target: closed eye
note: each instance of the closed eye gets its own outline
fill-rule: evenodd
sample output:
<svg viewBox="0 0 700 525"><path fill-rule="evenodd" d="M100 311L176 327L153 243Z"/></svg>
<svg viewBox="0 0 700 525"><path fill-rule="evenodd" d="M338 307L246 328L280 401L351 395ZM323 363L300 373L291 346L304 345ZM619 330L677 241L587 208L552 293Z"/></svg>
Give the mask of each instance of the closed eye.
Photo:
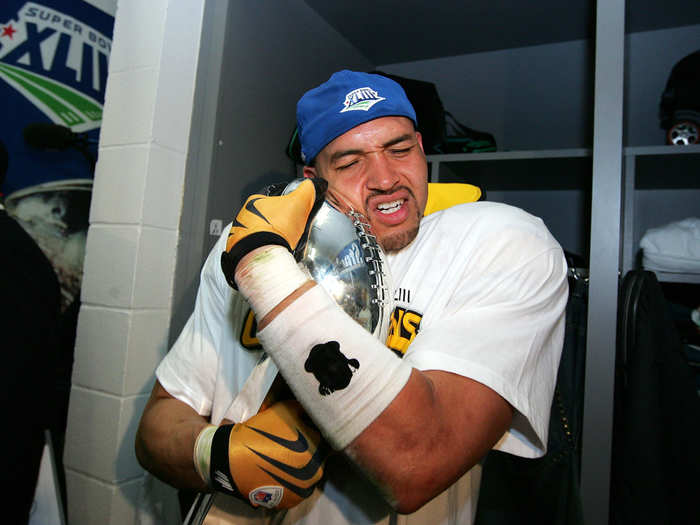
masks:
<svg viewBox="0 0 700 525"><path fill-rule="evenodd" d="M348 169L354 165L357 164L357 160L353 160L353 161L336 167L336 170L340 171Z"/></svg>
<svg viewBox="0 0 700 525"><path fill-rule="evenodd" d="M406 147L394 148L391 149L391 153L394 155L400 156L405 155L409 153L414 149L415 145L416 144L412 144L412 145Z"/></svg>

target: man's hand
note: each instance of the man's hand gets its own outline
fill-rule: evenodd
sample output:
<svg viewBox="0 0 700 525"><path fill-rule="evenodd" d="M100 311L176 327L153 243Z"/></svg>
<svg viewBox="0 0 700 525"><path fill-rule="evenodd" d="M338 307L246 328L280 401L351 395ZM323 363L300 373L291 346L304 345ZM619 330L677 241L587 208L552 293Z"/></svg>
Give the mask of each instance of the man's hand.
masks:
<svg viewBox="0 0 700 525"><path fill-rule="evenodd" d="M236 496L256 507L261 506L280 509L293 507L310 495L323 476L324 466L329 449L299 403L293 399L275 403L269 408L257 414L244 423L219 426L211 438L209 482L216 490ZM207 447L200 444L198 439L196 455L202 453ZM206 429L201 433L206 440Z"/></svg>
<svg viewBox="0 0 700 525"><path fill-rule="evenodd" d="M309 221L323 202L327 185L324 179L305 179L296 189L287 195L277 196L268 196L257 194L250 196L234 220L226 246L226 250L222 255L221 261L222 269L229 284L236 290L237 286L234 277L237 265L245 255L257 248L268 245L281 245L293 253L308 233Z"/></svg>

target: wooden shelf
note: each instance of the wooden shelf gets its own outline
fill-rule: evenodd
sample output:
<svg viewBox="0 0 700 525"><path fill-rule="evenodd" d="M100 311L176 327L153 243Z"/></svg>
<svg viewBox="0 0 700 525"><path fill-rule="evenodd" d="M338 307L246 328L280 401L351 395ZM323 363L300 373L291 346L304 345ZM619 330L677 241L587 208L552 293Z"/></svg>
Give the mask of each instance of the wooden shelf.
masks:
<svg viewBox="0 0 700 525"><path fill-rule="evenodd" d="M680 273L664 272L658 271L654 271L657 277L660 282L677 283L700 284L700 274Z"/></svg>
<svg viewBox="0 0 700 525"><path fill-rule="evenodd" d="M505 151L474 153L443 154L429 155L427 157L428 162L465 162L493 160L539 159L570 157L590 157L592 153L590 149L576 148L571 149L539 150Z"/></svg>
<svg viewBox="0 0 700 525"><path fill-rule="evenodd" d="M628 147L624 148L624 155L647 156L683 155L686 154L700 153L700 145L675 146L673 145L662 145L658 146L648 146Z"/></svg>
<svg viewBox="0 0 700 525"><path fill-rule="evenodd" d="M591 151L587 149L562 149L556 150L511 151L502 152L435 155L426 156L430 166L430 181L435 182L466 182L480 186L484 191L544 190L589 189L590 185L592 169Z"/></svg>

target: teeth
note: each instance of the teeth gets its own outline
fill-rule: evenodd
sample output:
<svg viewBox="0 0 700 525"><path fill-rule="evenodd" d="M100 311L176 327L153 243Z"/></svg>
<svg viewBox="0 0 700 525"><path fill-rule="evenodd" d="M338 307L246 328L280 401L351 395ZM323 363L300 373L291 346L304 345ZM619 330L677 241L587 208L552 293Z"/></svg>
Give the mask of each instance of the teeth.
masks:
<svg viewBox="0 0 700 525"><path fill-rule="evenodd" d="M394 201L380 204L377 207L379 211L383 213L388 214L392 213L398 210L401 206L403 202L402 198Z"/></svg>

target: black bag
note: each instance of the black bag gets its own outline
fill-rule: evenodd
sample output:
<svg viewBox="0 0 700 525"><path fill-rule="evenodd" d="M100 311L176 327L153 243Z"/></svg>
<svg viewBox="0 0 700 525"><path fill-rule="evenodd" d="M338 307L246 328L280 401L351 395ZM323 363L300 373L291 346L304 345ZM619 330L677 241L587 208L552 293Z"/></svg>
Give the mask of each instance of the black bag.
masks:
<svg viewBox="0 0 700 525"><path fill-rule="evenodd" d="M401 84L416 112L417 122L417 129L422 135L423 146L426 154L461 153L496 151L496 143L493 135L472 129L459 122L450 112L445 110L435 84L431 82L407 78L389 74L379 71L372 72L385 76Z"/></svg>
<svg viewBox="0 0 700 525"><path fill-rule="evenodd" d="M296 164L304 164L301 154L301 145L298 132L298 127L295 126L290 137L285 153Z"/></svg>
<svg viewBox="0 0 700 525"><path fill-rule="evenodd" d="M423 146L426 154L433 154L440 153L446 140L445 111L435 84L430 82L407 78L378 71L371 72L384 76L393 80L402 86L416 113L417 123L417 129L422 135Z"/></svg>
<svg viewBox="0 0 700 525"><path fill-rule="evenodd" d="M667 131L666 143L684 145L700 143L700 50L688 55L676 63L672 69L661 97L659 112L660 127Z"/></svg>
<svg viewBox="0 0 700 525"><path fill-rule="evenodd" d="M460 123L451 113L445 111L446 135L444 142L439 149L439 153L458 153L491 152L496 151L496 141L492 134L472 129Z"/></svg>

